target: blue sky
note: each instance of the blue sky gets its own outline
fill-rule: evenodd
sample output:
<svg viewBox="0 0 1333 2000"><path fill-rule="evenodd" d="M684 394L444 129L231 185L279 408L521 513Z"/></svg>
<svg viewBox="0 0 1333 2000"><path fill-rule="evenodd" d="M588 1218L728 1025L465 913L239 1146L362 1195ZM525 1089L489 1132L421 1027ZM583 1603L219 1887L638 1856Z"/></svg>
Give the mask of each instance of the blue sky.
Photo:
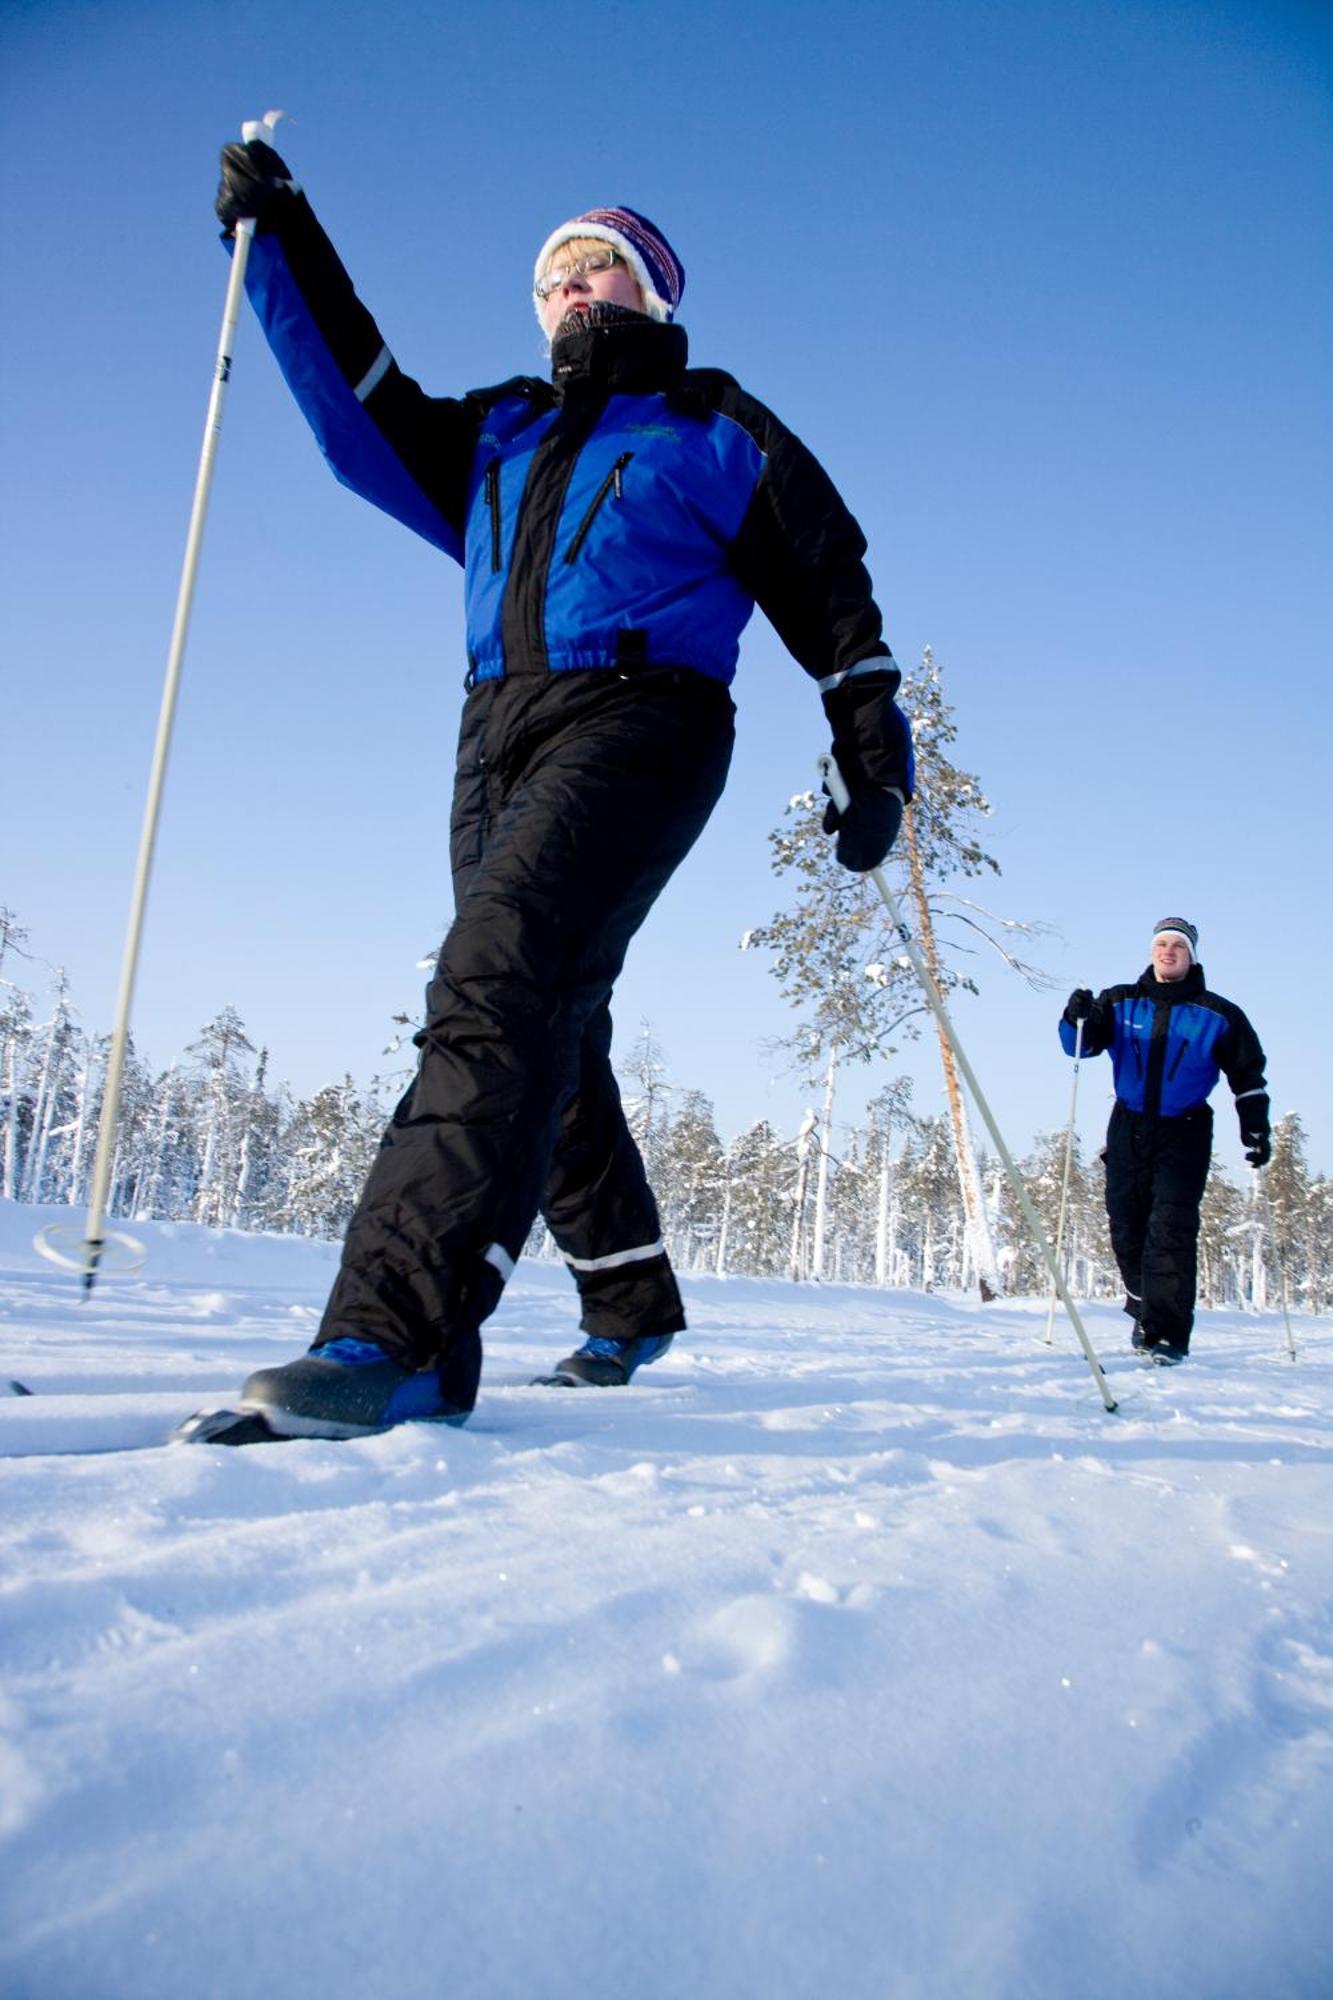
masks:
<svg viewBox="0 0 1333 2000"><path fill-rule="evenodd" d="M933 646L961 727L957 754L993 800L994 907L1059 927L1043 956L1062 986L1134 977L1159 914L1191 916L1211 983L1247 1007L1269 1052L1276 1108L1303 1112L1315 1166L1333 1171L1333 1062L1324 1025L1333 973L1328 917L1333 24L1327 7L1270 0L833 0L734 5L327 4L19 0L0 28L0 97L12 178L3 213L4 848L0 895L69 973L87 1026L110 1026L139 820L226 274L210 214L218 147L248 117L285 107L284 148L405 368L445 393L541 366L528 288L534 251L552 225L591 204L626 200L660 221L688 268L683 318L696 362L728 367L817 449L862 521L891 643L906 663ZM239 342L192 630L134 1019L139 1046L164 1066L223 1003L236 1006L295 1088L372 1072L448 916L447 808L462 668L460 576L442 557L341 490L326 472L251 321ZM809 1094L764 1051L793 1022L761 960L736 941L777 906L766 837L825 745L817 696L758 618L737 678L741 742L728 797L636 944L616 1005L622 1048L647 1016L679 1082L708 1092L727 1136L762 1115L793 1131ZM1058 1003L996 970L957 1014L966 1047L1015 1149L1066 1120L1070 1079L1052 1028ZM1081 1126L1095 1137L1108 1105L1106 1065L1085 1072ZM908 1057L920 1110L943 1107L929 1047ZM1240 1162L1222 1087L1219 1155ZM848 1114L884 1077L866 1074L843 1099Z"/></svg>

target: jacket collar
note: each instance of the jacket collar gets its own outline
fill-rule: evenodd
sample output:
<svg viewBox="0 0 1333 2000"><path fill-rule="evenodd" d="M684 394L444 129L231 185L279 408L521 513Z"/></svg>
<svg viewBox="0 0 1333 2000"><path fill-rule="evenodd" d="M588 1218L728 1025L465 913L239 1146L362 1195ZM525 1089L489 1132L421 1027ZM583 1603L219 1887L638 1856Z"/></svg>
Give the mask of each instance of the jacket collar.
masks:
<svg viewBox="0 0 1333 2000"><path fill-rule="evenodd" d="M1173 982L1160 982L1156 978L1150 964L1137 981L1138 990L1156 1002L1169 1004L1195 998L1206 989L1206 983L1202 966L1197 961L1190 966L1183 979Z"/></svg>
<svg viewBox="0 0 1333 2000"><path fill-rule="evenodd" d="M614 323L584 327L555 339L551 351L552 381L558 402L590 392L606 395L617 393L648 393L670 387L684 372L688 357L688 343L684 328L636 315Z"/></svg>

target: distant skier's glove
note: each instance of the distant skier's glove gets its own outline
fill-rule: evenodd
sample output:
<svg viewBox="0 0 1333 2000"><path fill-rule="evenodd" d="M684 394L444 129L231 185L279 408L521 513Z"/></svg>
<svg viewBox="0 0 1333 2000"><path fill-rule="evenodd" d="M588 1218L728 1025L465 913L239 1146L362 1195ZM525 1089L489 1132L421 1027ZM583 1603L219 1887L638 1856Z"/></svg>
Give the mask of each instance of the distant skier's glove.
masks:
<svg viewBox="0 0 1333 2000"><path fill-rule="evenodd" d="M1092 1016L1094 1009L1094 995L1090 989L1080 988L1074 990L1069 997L1063 1013L1063 1021L1074 1027L1080 1022L1087 1022Z"/></svg>
<svg viewBox="0 0 1333 2000"><path fill-rule="evenodd" d="M221 150L221 174L215 208L227 236L233 234L238 221L252 217L258 232L274 225L275 213L298 189L282 156L261 140L228 143Z"/></svg>
<svg viewBox="0 0 1333 2000"><path fill-rule="evenodd" d="M1241 1141L1248 1163L1255 1168L1261 1168L1267 1165L1271 1157L1271 1136L1267 1122L1247 1121L1242 1114L1241 1127Z"/></svg>
<svg viewBox="0 0 1333 2000"><path fill-rule="evenodd" d="M886 857L900 829L904 812L904 802L897 790L870 788L850 792L848 808L842 812L830 798L823 817L823 832L837 835L835 854L839 864L852 872L863 873L878 867Z"/></svg>

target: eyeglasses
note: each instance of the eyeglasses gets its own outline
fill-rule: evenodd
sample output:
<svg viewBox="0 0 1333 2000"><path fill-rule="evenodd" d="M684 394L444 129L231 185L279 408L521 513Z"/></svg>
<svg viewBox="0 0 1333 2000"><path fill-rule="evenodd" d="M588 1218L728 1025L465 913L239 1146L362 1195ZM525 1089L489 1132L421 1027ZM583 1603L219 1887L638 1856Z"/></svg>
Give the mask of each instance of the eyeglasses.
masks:
<svg viewBox="0 0 1333 2000"><path fill-rule="evenodd" d="M618 252L610 246L602 246L584 254L572 262L549 268L534 285L535 295L539 301L545 301L562 285L572 278L586 278L595 273L609 269L622 260Z"/></svg>

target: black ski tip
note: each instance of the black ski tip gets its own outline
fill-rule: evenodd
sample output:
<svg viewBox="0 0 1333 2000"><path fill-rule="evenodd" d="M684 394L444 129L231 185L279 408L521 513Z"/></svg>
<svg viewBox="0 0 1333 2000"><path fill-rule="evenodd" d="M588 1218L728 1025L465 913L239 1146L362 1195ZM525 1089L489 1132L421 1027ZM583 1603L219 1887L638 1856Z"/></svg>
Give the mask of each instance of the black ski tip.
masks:
<svg viewBox="0 0 1333 2000"><path fill-rule="evenodd" d="M587 1385L578 1378L570 1374L558 1372L548 1375L540 1375L530 1379L529 1386L578 1388Z"/></svg>
<svg viewBox="0 0 1333 2000"><path fill-rule="evenodd" d="M26 1397L32 1396L34 1392L23 1383L11 1378L8 1382L8 1392L16 1396Z"/></svg>
<svg viewBox="0 0 1333 2000"><path fill-rule="evenodd" d="M210 1444L236 1446L285 1442L283 1435L273 1429L262 1413L254 1410L216 1409L199 1411L184 1421L172 1434L171 1442L187 1444Z"/></svg>

